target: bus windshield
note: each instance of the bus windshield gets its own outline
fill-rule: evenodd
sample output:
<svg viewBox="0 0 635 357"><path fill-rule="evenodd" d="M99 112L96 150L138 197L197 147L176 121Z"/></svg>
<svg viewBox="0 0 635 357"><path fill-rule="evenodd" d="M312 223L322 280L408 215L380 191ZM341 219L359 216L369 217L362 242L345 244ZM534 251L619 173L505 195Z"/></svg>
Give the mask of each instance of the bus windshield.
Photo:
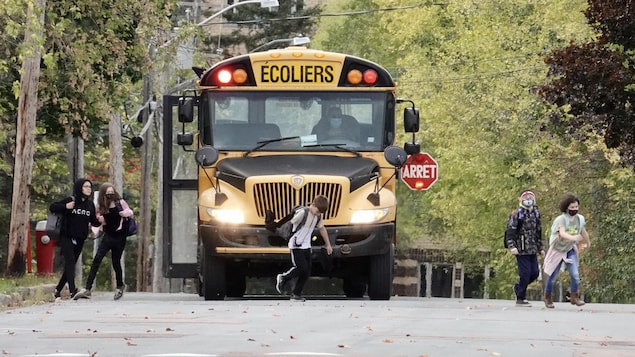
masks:
<svg viewBox="0 0 635 357"><path fill-rule="evenodd" d="M370 91L366 92L354 91L305 92L297 91L206 91L202 100L208 104L209 122L204 124L204 143L215 147L219 150L251 150L265 141L273 141L265 145L262 150L275 151L306 151L333 150L333 146L340 146L357 151L381 151L392 142L394 135L394 108L388 104L393 101L391 92Z"/></svg>

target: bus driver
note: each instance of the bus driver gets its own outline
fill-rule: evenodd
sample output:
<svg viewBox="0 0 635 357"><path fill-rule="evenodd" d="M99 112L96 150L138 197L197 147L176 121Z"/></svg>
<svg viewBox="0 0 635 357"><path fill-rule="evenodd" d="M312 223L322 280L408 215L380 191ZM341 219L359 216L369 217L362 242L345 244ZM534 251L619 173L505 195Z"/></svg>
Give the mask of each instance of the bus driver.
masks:
<svg viewBox="0 0 635 357"><path fill-rule="evenodd" d="M327 113L327 117L320 120L315 126L312 131L312 134L317 134L317 138L319 142L330 141L336 141L339 139L350 141L359 142L360 134L360 128L359 124L355 118L347 115L343 115L341 109L337 107L330 107Z"/></svg>

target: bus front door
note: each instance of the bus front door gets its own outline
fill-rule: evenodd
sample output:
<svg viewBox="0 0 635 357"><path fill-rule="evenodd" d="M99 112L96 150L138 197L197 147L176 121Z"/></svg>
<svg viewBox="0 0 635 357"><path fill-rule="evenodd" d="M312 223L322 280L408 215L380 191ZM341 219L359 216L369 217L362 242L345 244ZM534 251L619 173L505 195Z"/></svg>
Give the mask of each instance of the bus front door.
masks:
<svg viewBox="0 0 635 357"><path fill-rule="evenodd" d="M162 207L158 208L162 211L163 223L163 272L165 277L172 278L198 278L198 234L197 187L198 167L195 161L195 156L192 151L177 144L177 134L183 130L183 124L177 121L179 96L163 96L163 174ZM191 127L185 129L191 132L196 132L196 122L184 124Z"/></svg>

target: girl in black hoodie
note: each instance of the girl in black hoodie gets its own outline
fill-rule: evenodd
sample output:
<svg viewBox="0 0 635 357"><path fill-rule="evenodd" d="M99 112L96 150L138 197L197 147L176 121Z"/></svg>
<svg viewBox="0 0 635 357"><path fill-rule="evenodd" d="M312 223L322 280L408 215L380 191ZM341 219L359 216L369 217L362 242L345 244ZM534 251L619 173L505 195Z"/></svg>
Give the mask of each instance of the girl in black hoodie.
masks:
<svg viewBox="0 0 635 357"><path fill-rule="evenodd" d="M51 204L50 211L56 213L65 213L65 222L62 226L58 243L60 246L62 255L64 258L64 271L58 283L54 292L55 298L59 298L61 291L67 283L71 294L71 298L74 298L78 290L75 285L75 267L77 260L81 253L89 231L89 224L95 227L102 225L97 218L94 204L91 199L92 193L92 182L84 178L80 178L74 183L73 190L73 196Z"/></svg>

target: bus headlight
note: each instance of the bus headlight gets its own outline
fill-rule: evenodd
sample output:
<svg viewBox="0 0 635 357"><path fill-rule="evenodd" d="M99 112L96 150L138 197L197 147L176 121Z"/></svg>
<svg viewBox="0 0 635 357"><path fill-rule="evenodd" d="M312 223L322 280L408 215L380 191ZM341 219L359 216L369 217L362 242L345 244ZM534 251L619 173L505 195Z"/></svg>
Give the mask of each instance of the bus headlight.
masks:
<svg viewBox="0 0 635 357"><path fill-rule="evenodd" d="M214 220L218 222L223 223L239 224L245 222L244 215L242 211L237 209L224 209L206 208L207 212L210 217Z"/></svg>
<svg viewBox="0 0 635 357"><path fill-rule="evenodd" d="M389 212L389 208L383 208L379 209L363 210L358 210L354 212L349 223L354 224L360 224L373 223L379 221L383 219L387 216Z"/></svg>

